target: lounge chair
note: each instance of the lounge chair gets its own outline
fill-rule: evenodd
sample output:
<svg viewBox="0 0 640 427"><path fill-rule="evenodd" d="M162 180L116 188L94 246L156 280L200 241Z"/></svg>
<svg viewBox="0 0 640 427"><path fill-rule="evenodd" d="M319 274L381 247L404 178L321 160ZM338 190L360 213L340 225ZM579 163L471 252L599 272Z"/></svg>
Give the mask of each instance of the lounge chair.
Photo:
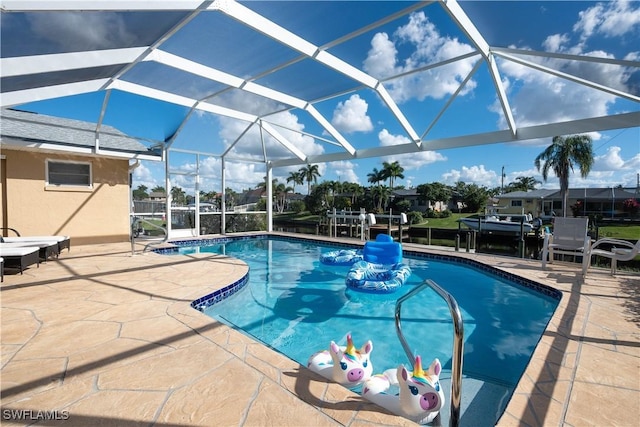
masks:
<svg viewBox="0 0 640 427"><path fill-rule="evenodd" d="M586 254L590 251L591 240L588 234L588 218L572 218L554 217L553 232L545 234L543 245L542 258L542 268L545 269L547 262L553 263L555 254L563 255L582 256L583 271L589 258Z"/></svg>
<svg viewBox="0 0 640 427"><path fill-rule="evenodd" d="M3 259L5 268L19 268L21 275L28 266L35 264L39 267L39 247L8 247L0 246L0 255Z"/></svg>
<svg viewBox="0 0 640 427"><path fill-rule="evenodd" d="M0 248L23 247L36 247L39 249L39 253L40 259L46 262L49 258L55 256L57 258L60 252L59 247L59 242L55 240L32 240L34 241L14 242L7 242L5 241L0 243Z"/></svg>
<svg viewBox="0 0 640 427"><path fill-rule="evenodd" d="M611 259L611 274L612 276L616 274L618 261L629 261L636 257L640 251L640 239L634 244L628 241L624 240L609 238L603 238L596 241L592 246L589 251L586 264L583 262L583 274L585 276L590 265L592 256L601 256ZM601 246L611 247L607 250Z"/></svg>
<svg viewBox="0 0 640 427"><path fill-rule="evenodd" d="M16 230L12 228L0 228L0 230L9 230L14 232L17 236L0 237L0 242L15 243L29 242L40 241L46 241L55 240L58 244L58 253L61 253L63 249L70 250L70 236L56 235L30 236L23 236Z"/></svg>

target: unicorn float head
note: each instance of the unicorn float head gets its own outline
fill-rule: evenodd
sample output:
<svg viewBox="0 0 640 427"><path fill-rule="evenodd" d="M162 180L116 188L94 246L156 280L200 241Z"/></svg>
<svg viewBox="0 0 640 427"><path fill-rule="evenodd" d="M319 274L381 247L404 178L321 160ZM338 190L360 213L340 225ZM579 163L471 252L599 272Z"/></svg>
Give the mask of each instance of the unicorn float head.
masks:
<svg viewBox="0 0 640 427"><path fill-rule="evenodd" d="M326 378L347 387L355 387L371 377L373 371L373 367L370 358L374 346L370 340L365 343L361 349L357 350L349 333L347 336L347 346L339 346L332 340L328 349L314 353L309 359L307 366L311 370L320 374Z"/></svg>
<svg viewBox="0 0 640 427"><path fill-rule="evenodd" d="M376 404L383 407L396 414L421 424L429 423L435 418L443 406L445 398L439 379L441 368L440 361L436 358L431 364L427 372L423 370L421 357L416 355L413 372L408 371L403 364L396 369L389 369L382 374L374 375L364 383L362 396ZM399 387L399 395L388 393L391 384Z"/></svg>
<svg viewBox="0 0 640 427"><path fill-rule="evenodd" d="M420 420L430 413L437 414L440 410L445 398L439 380L439 375L441 371L441 366L440 361L436 358L430 366L426 373L422 367L421 357L417 356L415 360L413 372L409 372L402 364L397 368L397 378L400 389L399 399L402 412L411 418L420 417Z"/></svg>

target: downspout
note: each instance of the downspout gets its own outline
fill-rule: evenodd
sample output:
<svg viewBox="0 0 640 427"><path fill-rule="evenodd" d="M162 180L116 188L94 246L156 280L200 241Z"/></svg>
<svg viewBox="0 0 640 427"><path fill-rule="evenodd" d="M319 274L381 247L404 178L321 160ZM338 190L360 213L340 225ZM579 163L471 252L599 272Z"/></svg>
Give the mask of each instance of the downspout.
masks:
<svg viewBox="0 0 640 427"><path fill-rule="evenodd" d="M140 160L136 158L135 163L129 165L128 169L129 177L130 199L130 213L134 213L135 210L133 200L133 190L132 186L133 182L132 175L135 169L140 166Z"/></svg>
<svg viewBox="0 0 640 427"><path fill-rule="evenodd" d="M133 198L133 189L132 187L133 179L132 175L134 170L140 165L140 160L136 159L134 164L129 164L128 169L129 184L130 206L130 219L129 223L130 225L129 229L131 246L132 255L136 254L135 253L135 246L133 224L133 217L135 213L135 206Z"/></svg>

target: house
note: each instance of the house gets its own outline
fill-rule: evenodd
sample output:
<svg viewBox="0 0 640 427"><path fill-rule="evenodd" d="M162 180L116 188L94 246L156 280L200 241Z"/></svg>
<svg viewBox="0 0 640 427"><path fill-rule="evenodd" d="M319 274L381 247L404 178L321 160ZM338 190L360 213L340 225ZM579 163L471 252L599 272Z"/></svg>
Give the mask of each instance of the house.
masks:
<svg viewBox="0 0 640 427"><path fill-rule="evenodd" d="M392 192L392 196L396 202L404 199L410 203L410 210L413 211L425 212L431 210L438 211L440 212L448 209L451 210L459 208L453 204L447 205L447 202L437 201L425 201L423 197L418 192L416 188L411 188L407 189L397 189Z"/></svg>
<svg viewBox="0 0 640 427"><path fill-rule="evenodd" d="M8 109L1 109L0 114L0 188L1 200L0 221L1 227L17 229L21 235L70 235L75 244L99 243L125 241L129 239L131 199L130 174L137 164L129 164L132 159L162 161L161 153L148 148L140 142L109 126ZM2 230L5 236L13 233Z"/></svg>
<svg viewBox="0 0 640 427"><path fill-rule="evenodd" d="M578 188L569 190L567 216L600 216L604 218L627 218L632 215L624 206L625 200L632 199L640 199L639 193L619 188ZM535 217L549 218L555 214L559 215L562 211L562 199L560 190L540 189L529 191L517 191L495 196L497 200L494 207L499 209L500 213L530 213Z"/></svg>
<svg viewBox="0 0 640 427"><path fill-rule="evenodd" d="M153 191L149 193L149 201L159 202L163 202L166 203L166 194L163 190L162 192L157 191Z"/></svg>

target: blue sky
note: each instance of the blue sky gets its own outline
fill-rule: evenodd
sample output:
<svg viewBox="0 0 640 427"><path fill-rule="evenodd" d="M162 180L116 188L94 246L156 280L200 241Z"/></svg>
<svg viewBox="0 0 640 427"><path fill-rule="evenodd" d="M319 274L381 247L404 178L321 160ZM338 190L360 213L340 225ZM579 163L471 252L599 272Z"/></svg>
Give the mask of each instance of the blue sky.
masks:
<svg viewBox="0 0 640 427"><path fill-rule="evenodd" d="M580 1L518 2L492 2L476 1L460 3L490 45L571 54L585 54L640 62L640 2L584 2ZM430 182L453 184L458 181L490 187L500 186L503 169L505 185L520 176L531 176L542 181L533 160L552 141L545 139L431 151L378 158L342 161L320 165L321 180L339 180L368 185L367 176L374 168L381 169L383 161L398 161L405 169L405 178L396 183L408 187ZM438 7L413 13L329 50L334 55L380 79L439 60L469 52L471 48L466 38ZM499 69L519 127L639 110L637 103L511 63L504 63ZM409 139L377 96L372 91L358 91L317 103L316 108L357 148L408 143ZM473 61L459 61L440 69L385 83L389 92L419 134L423 133L473 66ZM425 140L435 139L505 129L505 121L497 104L494 87L487 74L481 70L475 75L426 135ZM586 180L575 174L570 177L570 187L635 187L640 167L640 127L591 134L596 161ZM174 131L185 109L158 102L141 107L137 96L114 90L111 97L129 107L107 112L105 122L133 135L162 140ZM385 4L351 2L352 10L332 20L331 24L313 28L303 19L296 21L300 8L313 7L298 1L276 11L266 3L248 3L254 10L280 20L315 44L327 43L345 33L339 26L347 21L382 14ZM246 127L244 123L208 114L194 114L181 131L173 148L217 154L225 150ZM566 71L636 95L640 94L640 70L624 70L618 66L580 64L566 64ZM307 134L324 135L319 126L302 113L293 110L278 113L274 119L282 128L304 131L307 135L287 135L295 145L304 146L307 154L335 152L336 148ZM103 94L89 94L58 100L42 101L21 107L35 111L95 121L95 108L101 106ZM237 191L254 187L265 175L264 166L248 162L229 162L227 166L227 185ZM191 192L193 178L189 175L195 168L195 155L175 153L171 158L171 169L186 173L172 175L172 182ZM164 185L164 165L145 161L134 173L134 187ZM201 189L219 191L220 161L214 157L201 156L199 168L204 176ZM265 99L250 97L238 91L229 94L224 101L226 105L260 112L272 108ZM313 99L315 87L311 82L324 79L320 73L305 82L290 80L300 97ZM259 143L238 143L237 150L247 157L261 156ZM124 79L140 82L155 70L140 66ZM284 182L289 173L301 167L275 168L274 177ZM179 53L178 38L166 45L166 51ZM557 179L552 176L541 188L558 188ZM167 84L181 85L178 76L166 75ZM61 22L58 31L73 36L73 30ZM245 62L234 64L230 59L228 67L257 66ZM261 83L276 87L283 82L265 79ZM246 140L259 138L259 133L248 132ZM189 31L215 31L197 27L197 21ZM93 22L97 32L106 22ZM159 127L156 119L159 115L166 118ZM282 148L268 144L268 149L276 152ZM47 24L48 31L57 26L49 20ZM198 86L194 80L192 89L197 96Z"/></svg>

